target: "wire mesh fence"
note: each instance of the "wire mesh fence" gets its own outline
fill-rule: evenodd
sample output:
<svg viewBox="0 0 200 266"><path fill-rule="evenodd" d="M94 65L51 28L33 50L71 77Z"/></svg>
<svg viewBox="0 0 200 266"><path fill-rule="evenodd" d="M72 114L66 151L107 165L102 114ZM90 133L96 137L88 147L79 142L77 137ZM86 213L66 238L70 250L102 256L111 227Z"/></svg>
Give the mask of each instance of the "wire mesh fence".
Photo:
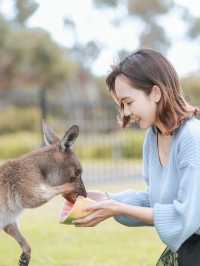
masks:
<svg viewBox="0 0 200 266"><path fill-rule="evenodd" d="M111 101L89 100L81 97L69 98L67 93L58 93L57 91L47 94L46 104L47 122L61 138L67 128L76 123L80 129L80 135L74 147L76 153L80 159L83 166L83 178L86 183L113 182L129 181L140 176L142 171L142 164L141 166L143 133L137 128L125 129L120 129L116 121L117 109ZM30 131L30 140L35 133L39 133L41 129L41 102L39 90L35 89L34 91L16 90L0 92L0 108L2 113L2 117L6 117L11 108L15 107L16 109L6 121L1 121L0 130L0 137L5 134L13 124L13 135L16 131ZM42 143L38 142L38 148ZM32 115L36 112L36 116ZM15 128L20 124L19 128ZM17 111L24 110L21 112Z"/></svg>

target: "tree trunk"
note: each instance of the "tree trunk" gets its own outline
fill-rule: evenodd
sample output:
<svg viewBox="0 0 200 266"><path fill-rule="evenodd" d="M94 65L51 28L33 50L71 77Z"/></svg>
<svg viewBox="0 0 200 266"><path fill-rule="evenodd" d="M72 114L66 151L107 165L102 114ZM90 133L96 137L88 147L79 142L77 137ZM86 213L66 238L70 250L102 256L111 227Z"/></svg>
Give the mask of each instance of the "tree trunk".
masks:
<svg viewBox="0 0 200 266"><path fill-rule="evenodd" d="M39 102L41 117L41 123L40 121L41 127L41 145L43 146L44 144L43 135L42 122L47 120L48 107L47 96L47 89L45 88L41 88L39 91Z"/></svg>

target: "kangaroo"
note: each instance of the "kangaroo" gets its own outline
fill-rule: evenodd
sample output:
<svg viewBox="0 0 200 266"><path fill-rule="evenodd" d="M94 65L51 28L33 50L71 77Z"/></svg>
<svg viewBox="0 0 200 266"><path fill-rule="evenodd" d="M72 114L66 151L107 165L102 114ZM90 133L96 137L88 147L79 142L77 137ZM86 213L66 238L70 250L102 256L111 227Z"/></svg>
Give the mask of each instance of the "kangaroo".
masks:
<svg viewBox="0 0 200 266"><path fill-rule="evenodd" d="M20 231L19 226L19 217L25 208L35 208L44 204L57 195L61 195L68 200L74 203L78 195L87 196L86 190L81 178L82 169L79 160L73 152L71 148L79 134L79 128L75 125L68 129L61 140L56 136L52 128L43 122L44 144L46 145L16 159L8 161L0 167L0 229L2 229L9 235L15 239L21 247L22 251L19 261L19 266L25 266L29 265L31 254L31 248L25 238Z"/></svg>

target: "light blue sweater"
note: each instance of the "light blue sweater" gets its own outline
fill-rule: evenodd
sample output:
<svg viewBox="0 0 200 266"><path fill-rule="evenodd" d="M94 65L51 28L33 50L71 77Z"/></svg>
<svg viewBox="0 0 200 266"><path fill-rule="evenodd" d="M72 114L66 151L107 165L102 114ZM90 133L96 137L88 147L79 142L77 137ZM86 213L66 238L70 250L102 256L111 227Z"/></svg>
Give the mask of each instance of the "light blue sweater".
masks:
<svg viewBox="0 0 200 266"><path fill-rule="evenodd" d="M163 168L160 162L158 153L156 128L151 127L147 130L143 146L143 176L147 185L147 192L137 192L132 190L116 193L108 193L111 198L124 203L140 206L153 208L153 213L154 225L162 241L173 251L177 251L183 242L194 233L200 234L200 120L193 117L182 124L176 131L172 138L172 143L168 162ZM115 219L120 223L129 226L139 226L146 225L141 221L125 216L116 216Z"/></svg>

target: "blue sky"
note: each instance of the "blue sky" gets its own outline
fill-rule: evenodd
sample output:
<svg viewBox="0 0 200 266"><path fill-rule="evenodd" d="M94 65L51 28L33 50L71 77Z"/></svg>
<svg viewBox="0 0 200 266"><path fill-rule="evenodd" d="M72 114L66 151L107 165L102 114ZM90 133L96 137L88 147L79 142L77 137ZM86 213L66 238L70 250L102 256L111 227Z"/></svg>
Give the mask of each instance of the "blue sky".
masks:
<svg viewBox="0 0 200 266"><path fill-rule="evenodd" d="M63 21L66 16L71 17L77 24L78 35L81 42L86 42L92 39L99 41L105 46L99 58L94 65L93 71L98 75L105 74L110 69L110 65L116 60L118 49L122 48L131 51L137 48L138 44L137 37L143 25L138 21L136 19L134 30L133 25L130 21L124 22L122 26L116 29L110 24L110 20L116 16L116 13L108 11L106 12L98 11L93 8L91 0L86 0L82 1L78 0L56 0L37 0L40 6L37 11L32 17L29 22L29 26L34 26L41 27L47 30L57 42L68 47L73 44L73 37L64 27ZM184 38L184 33L186 30L185 24L179 19L177 15L172 13L166 18L161 21L167 30L167 33L172 40L172 46L167 55L168 59L172 62L180 76L184 76L193 71L196 71L200 65L200 50L198 44ZM200 6L197 0L176 0L177 3L188 7L195 16L200 16ZM12 11L12 5L10 0L2 0L1 8L4 10L4 13L10 15ZM123 16L123 10L119 13Z"/></svg>

